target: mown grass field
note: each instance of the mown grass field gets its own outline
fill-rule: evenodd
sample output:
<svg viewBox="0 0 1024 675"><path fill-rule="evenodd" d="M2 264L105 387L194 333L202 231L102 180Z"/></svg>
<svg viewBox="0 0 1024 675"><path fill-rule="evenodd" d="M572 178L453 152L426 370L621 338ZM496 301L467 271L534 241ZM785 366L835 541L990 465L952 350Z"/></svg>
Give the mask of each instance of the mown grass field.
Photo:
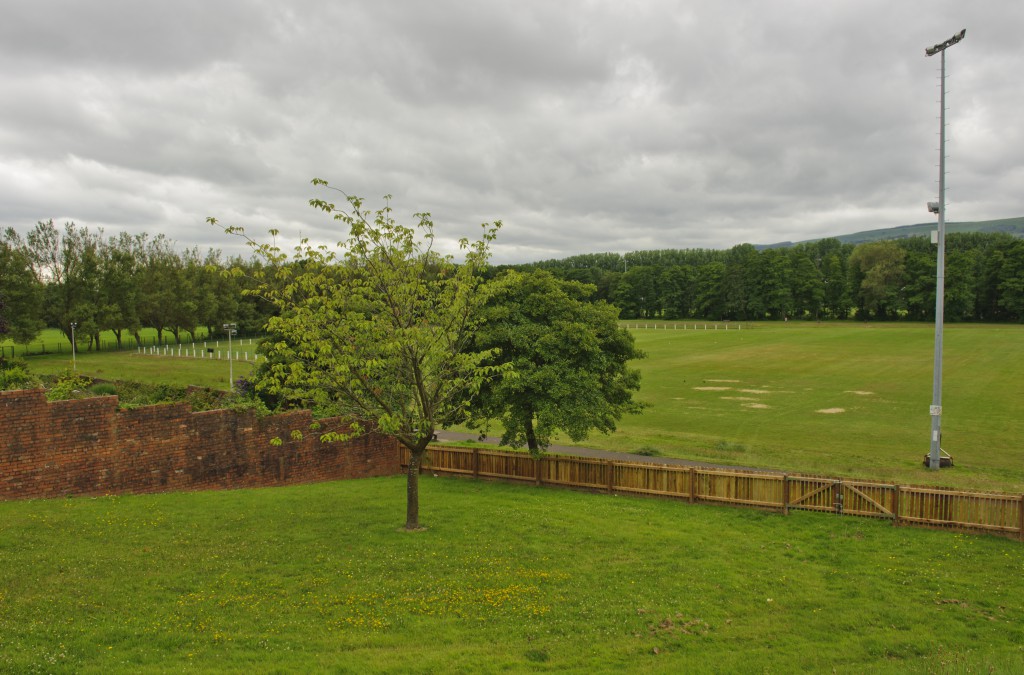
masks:
<svg viewBox="0 0 1024 675"><path fill-rule="evenodd" d="M651 405L642 415L624 418L614 435L593 435L585 444L613 450L657 449L661 454L723 463L829 475L855 476L915 484L932 484L1020 492L1024 486L1024 326L949 325L945 330L943 394L943 448L954 456L956 467L935 472L923 467L922 458L929 451L934 341L934 329L929 324L802 323L757 323L745 330L713 331L638 330L633 333L649 358L636 363L643 375L640 398Z"/></svg>
<svg viewBox="0 0 1024 675"><path fill-rule="evenodd" d="M9 339L0 341L0 346L7 356L20 356L50 353L67 353L70 359L71 348L70 341L59 328L46 328L29 344L16 344ZM116 349L117 342L115 334L111 331L102 331L99 338L103 350ZM145 346L155 345L157 341L157 332L149 327L139 330L139 336ZM196 340L210 340L227 339L225 334L210 336L205 328L198 328L196 332ZM121 336L123 349L132 350L139 346L132 335L126 333ZM78 347L80 351L88 351L89 347L88 336L77 335ZM162 341L173 341L173 335L165 330ZM181 332L182 339L192 342L187 332Z"/></svg>
<svg viewBox="0 0 1024 675"><path fill-rule="evenodd" d="M127 380L184 386L191 385L223 389L228 389L231 372L237 378L251 372L257 342L250 338L232 340L232 351L236 356L229 368L227 357L228 339L216 336L205 341L181 344L181 353L194 347L204 354L202 358L179 356L179 346L173 343L166 345L167 352L152 353L152 346L145 348L145 354L134 349L122 351L77 351L75 355L76 369L80 374L107 380ZM54 347L63 336L51 328L41 338L48 346L49 353L24 357L32 371L44 375L55 375L72 369L73 361L69 342L63 341L61 351L53 351ZM156 332L143 333L144 340L154 336ZM204 349L214 349L213 355L205 353Z"/></svg>
<svg viewBox="0 0 1024 675"><path fill-rule="evenodd" d="M0 672L731 672L1021 672L1024 666L1024 545L1008 539L893 527L886 522L797 512L790 515L432 476L422 480L424 533L402 532L405 484L402 476L259 490L1 503L0 508Z"/></svg>

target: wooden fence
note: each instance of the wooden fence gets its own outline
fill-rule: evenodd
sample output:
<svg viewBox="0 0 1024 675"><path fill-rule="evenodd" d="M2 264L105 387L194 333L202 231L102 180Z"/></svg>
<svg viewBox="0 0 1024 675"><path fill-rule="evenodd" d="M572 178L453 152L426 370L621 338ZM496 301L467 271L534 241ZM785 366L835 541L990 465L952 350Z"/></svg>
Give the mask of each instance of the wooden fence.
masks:
<svg viewBox="0 0 1024 675"><path fill-rule="evenodd" d="M786 513L794 509L888 519L896 524L951 528L995 533L1024 539L1024 495L973 492L823 477L738 470L628 462L561 455L545 455L537 459L525 453L475 448L430 446L424 469L439 473L483 477L613 492L664 496L695 502L726 503L773 509ZM403 450L403 465L408 465L408 450Z"/></svg>

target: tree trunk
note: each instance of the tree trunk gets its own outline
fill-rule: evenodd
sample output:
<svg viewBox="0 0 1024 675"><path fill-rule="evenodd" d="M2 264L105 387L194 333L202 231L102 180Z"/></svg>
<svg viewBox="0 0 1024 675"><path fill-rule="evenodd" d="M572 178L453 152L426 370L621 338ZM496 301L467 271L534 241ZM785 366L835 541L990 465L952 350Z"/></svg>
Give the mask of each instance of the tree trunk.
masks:
<svg viewBox="0 0 1024 675"><path fill-rule="evenodd" d="M525 432L528 448L531 454L535 456L539 454L539 448L537 439L534 430L532 422L532 415L525 420Z"/></svg>
<svg viewBox="0 0 1024 675"><path fill-rule="evenodd" d="M406 531L413 531L423 529L419 522L419 475L422 462L427 446L432 436L432 434L420 440L415 448L410 448L410 458L407 476L407 517L405 527Z"/></svg>

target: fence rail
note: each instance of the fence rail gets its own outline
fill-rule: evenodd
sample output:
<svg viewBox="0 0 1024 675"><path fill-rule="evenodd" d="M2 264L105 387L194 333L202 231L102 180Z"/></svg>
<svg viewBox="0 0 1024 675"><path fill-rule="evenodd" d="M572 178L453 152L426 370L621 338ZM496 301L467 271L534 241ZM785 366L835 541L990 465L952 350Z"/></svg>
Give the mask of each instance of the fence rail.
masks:
<svg viewBox="0 0 1024 675"><path fill-rule="evenodd" d="M825 512L842 515L888 519L895 524L951 528L1011 535L1024 540L1024 495L974 492L794 474L765 473L752 471L639 463L561 455L545 455L537 459L525 453L447 446L430 446L425 464L433 472L456 475L493 478L619 493L644 494L684 499L690 502L713 502L774 509L787 513L792 509ZM402 464L408 465L408 451L403 449Z"/></svg>
<svg viewBox="0 0 1024 675"><path fill-rule="evenodd" d="M113 338L105 337L91 343L87 335L75 341L77 354L106 351L172 350L178 350L179 347L191 349L201 342L205 348L207 344L216 345L223 344L226 350L227 337L212 336L198 342L190 337L183 339L180 343L174 340L173 335L167 334L159 338L155 335L141 336L138 342L133 335L125 334L120 344ZM66 340L37 340L27 343L0 345L0 357L19 357L50 354L72 354L71 342ZM262 334L247 335L235 336L234 341L238 343L262 340Z"/></svg>
<svg viewBox="0 0 1024 675"><path fill-rule="evenodd" d="M642 330L646 329L657 330L685 330L696 331L739 330L750 329L749 323L745 329L743 323L732 323L728 321L719 322L711 321L681 321L677 322L669 321L642 321L631 319L619 321L621 326L629 330Z"/></svg>

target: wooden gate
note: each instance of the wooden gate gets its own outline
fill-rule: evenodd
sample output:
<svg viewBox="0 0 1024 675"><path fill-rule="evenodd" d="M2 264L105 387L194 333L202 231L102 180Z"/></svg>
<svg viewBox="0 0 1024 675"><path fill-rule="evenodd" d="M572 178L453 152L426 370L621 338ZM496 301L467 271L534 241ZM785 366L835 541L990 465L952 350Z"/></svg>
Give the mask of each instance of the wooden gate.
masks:
<svg viewBox="0 0 1024 675"><path fill-rule="evenodd" d="M841 489L839 500L842 508L841 513L861 516L893 519L898 510L897 494L896 485L848 481L840 481L839 485Z"/></svg>

